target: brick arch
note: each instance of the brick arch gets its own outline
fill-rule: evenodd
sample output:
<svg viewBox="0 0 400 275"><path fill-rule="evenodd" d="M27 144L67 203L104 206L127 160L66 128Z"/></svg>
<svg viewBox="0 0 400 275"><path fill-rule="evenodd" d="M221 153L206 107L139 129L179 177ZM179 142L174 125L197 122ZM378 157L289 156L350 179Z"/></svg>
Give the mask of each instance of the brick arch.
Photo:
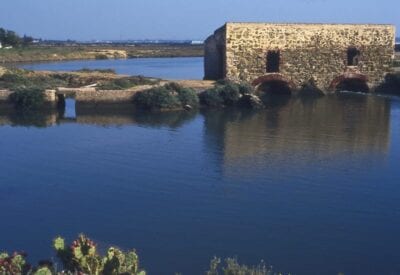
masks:
<svg viewBox="0 0 400 275"><path fill-rule="evenodd" d="M269 73L257 78L252 83L252 85L256 87L260 85L261 84L271 82L280 82L284 83L293 91L295 91L297 88L293 81L292 81L286 77L282 74L278 73Z"/></svg>
<svg viewBox="0 0 400 275"><path fill-rule="evenodd" d="M330 92L331 91L335 91L338 85L344 82L345 81L353 80L356 81L364 82L367 87L368 85L368 78L366 75L359 73L344 73L334 78L329 87Z"/></svg>

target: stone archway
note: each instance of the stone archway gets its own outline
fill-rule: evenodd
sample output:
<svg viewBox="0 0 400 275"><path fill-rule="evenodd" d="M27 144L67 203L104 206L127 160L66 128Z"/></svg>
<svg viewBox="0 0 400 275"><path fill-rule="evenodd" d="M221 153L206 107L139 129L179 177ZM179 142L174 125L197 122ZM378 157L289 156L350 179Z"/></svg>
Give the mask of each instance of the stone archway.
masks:
<svg viewBox="0 0 400 275"><path fill-rule="evenodd" d="M262 76L256 79L252 82L252 85L256 87L257 90L261 90L266 91L263 87L267 87L269 88L268 92L269 92L277 94L283 93L281 94L290 94L297 90L296 85L291 80L287 78L283 75L279 73L270 73Z"/></svg>
<svg viewBox="0 0 400 275"><path fill-rule="evenodd" d="M366 93L370 91L368 84L368 78L366 75L359 73L344 73L344 74L337 76L331 83L329 87L330 92L331 91L343 91L343 90L359 92L364 92Z"/></svg>

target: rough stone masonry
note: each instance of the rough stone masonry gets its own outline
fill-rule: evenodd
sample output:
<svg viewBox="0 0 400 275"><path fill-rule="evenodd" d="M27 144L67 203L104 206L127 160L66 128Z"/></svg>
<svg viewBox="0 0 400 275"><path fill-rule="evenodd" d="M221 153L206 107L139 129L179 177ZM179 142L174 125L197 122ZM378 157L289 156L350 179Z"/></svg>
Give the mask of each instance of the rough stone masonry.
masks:
<svg viewBox="0 0 400 275"><path fill-rule="evenodd" d="M394 57L395 37L395 29L394 25L352 24L279 24L257 23L227 23L207 39L205 45L205 79L214 80L225 78L236 81L245 81L258 85L271 81L285 82L291 89L298 89L302 85L311 81L319 88L325 91L335 91L339 85L347 81L365 82L367 88L372 89L384 80L385 75L392 71L392 65Z"/></svg>

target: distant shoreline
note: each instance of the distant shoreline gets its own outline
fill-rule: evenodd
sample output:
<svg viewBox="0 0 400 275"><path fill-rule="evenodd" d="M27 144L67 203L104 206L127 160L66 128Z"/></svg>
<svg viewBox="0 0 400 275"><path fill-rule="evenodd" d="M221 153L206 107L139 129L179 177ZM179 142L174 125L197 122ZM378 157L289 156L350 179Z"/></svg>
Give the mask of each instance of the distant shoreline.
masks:
<svg viewBox="0 0 400 275"><path fill-rule="evenodd" d="M20 48L8 49L0 49L0 64L17 63L42 62L59 61L86 60L124 59L133 58L151 58L184 57L200 57L204 56L203 45L173 44L151 44L129 45L120 45L116 44L104 45L85 45L61 45L32 46Z"/></svg>

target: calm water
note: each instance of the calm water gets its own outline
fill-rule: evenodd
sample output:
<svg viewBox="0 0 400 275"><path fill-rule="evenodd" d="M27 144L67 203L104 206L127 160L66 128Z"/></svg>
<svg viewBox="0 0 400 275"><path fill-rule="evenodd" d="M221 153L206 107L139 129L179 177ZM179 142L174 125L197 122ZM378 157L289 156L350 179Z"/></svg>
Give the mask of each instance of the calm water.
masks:
<svg viewBox="0 0 400 275"><path fill-rule="evenodd" d="M274 265L276 270L296 274L399 274L400 220L400 101L395 99L347 94L340 96L331 96L312 101L294 99L263 111L212 110L193 113L143 114L128 109L88 111L77 104L75 112L67 111L69 118L63 118L56 113L27 118L2 110L0 114L0 191L1 249L23 249L29 251L33 260L52 256L50 245L52 237L60 234L70 239L83 231L98 242L101 248L111 245L119 245L123 248L137 248L144 267L152 274L202 274L213 256L238 256L243 263L256 264L261 258Z"/></svg>
<svg viewBox="0 0 400 275"><path fill-rule="evenodd" d="M125 249L137 248L143 267L151 274L203 274L213 256L238 256L241 262L254 265L263 259L280 271L293 274L400 274L399 250L400 244L400 99L352 94L344 94L310 101L294 98L288 101L282 100L263 111L213 110L190 113L145 114L128 109L101 109L93 111L68 101L64 116L56 112L23 116L0 106L0 195L0 249L29 251L32 261L53 256L50 246L52 237L60 234L71 239L81 232L88 234L103 248L110 245L118 245ZM83 68L114 68L119 73L171 78L202 79L202 60L198 58L178 58L174 59L140 59L109 61L79 61L30 65L26 68L48 70L75 70Z"/></svg>
<svg viewBox="0 0 400 275"><path fill-rule="evenodd" d="M203 64L203 58L139 58L137 59L103 60L88 60L53 62L49 63L29 64L21 66L23 68L33 70L66 71L72 71L79 70L83 68L96 69L114 69L118 74L137 75L141 75L151 77L156 77L166 79L202 79L204 75Z"/></svg>

